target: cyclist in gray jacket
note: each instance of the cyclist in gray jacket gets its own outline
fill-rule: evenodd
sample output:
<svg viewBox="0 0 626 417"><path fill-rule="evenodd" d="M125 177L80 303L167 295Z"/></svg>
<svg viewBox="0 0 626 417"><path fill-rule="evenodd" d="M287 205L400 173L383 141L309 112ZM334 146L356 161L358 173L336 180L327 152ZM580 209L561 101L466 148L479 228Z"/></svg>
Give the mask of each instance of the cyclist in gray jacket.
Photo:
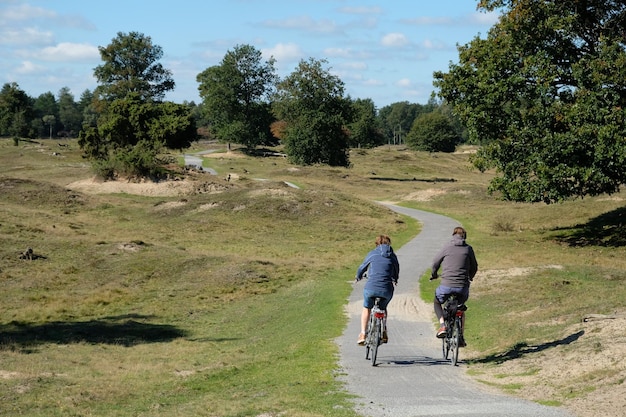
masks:
<svg viewBox="0 0 626 417"><path fill-rule="evenodd" d="M364 260L357 270L355 282L360 281L367 274L367 282L363 290L364 297L363 308L361 318L361 331L357 343L362 346L365 342L365 334L374 302L376 297L381 297L380 308L386 312L388 303L392 300L394 288L398 281L399 275L399 263L396 255L391 246L391 240L389 236L385 235L378 235L375 242L376 247L367 254ZM387 343L388 339L386 328L386 315L384 321L385 325L382 338L383 343Z"/></svg>
<svg viewBox="0 0 626 417"><path fill-rule="evenodd" d="M434 258L432 266L431 276L430 280L438 279L438 272L440 267L442 268L441 275L441 283L436 289L434 301L434 310L439 320L440 326L437 332L437 337L441 338L445 336L446 330L442 305L449 298L451 294L457 294L459 304L466 302L469 297L469 293L470 283L476 274L478 269L478 265L474 251L471 245L466 243L466 231L461 227L456 227L453 232L452 240L445 245ZM464 346L464 340L461 345Z"/></svg>

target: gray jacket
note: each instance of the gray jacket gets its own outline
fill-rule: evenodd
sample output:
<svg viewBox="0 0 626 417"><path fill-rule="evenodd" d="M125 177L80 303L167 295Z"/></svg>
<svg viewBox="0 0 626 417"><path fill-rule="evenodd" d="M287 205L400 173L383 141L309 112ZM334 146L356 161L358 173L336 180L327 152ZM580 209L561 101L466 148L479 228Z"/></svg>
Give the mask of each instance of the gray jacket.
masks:
<svg viewBox="0 0 626 417"><path fill-rule="evenodd" d="M442 280L441 285L453 288L462 288L469 285L469 282L472 281L478 270L478 264L472 247L466 243L464 238L459 235L453 235L452 240L445 245L433 259L432 270L432 279L438 278L438 269L442 266L441 277Z"/></svg>

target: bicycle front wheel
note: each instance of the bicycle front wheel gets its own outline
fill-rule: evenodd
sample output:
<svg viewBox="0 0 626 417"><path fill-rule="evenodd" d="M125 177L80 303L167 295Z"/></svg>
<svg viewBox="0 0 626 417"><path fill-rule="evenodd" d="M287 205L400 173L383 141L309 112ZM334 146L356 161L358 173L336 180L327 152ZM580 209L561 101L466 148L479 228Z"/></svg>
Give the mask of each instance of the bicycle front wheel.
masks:
<svg viewBox="0 0 626 417"><path fill-rule="evenodd" d="M372 328L370 342L371 353L370 351L371 358L371 362L372 366L376 366L376 363L378 347L380 344L382 334L381 331L382 322L378 319L376 319L375 323Z"/></svg>

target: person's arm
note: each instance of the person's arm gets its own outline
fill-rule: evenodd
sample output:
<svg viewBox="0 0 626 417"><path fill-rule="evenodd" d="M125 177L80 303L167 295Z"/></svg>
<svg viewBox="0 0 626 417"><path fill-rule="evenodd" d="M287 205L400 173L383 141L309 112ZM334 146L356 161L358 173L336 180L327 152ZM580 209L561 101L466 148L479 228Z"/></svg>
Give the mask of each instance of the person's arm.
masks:
<svg viewBox="0 0 626 417"><path fill-rule="evenodd" d="M470 245L469 258L470 267L469 272L469 280L472 281L477 272L478 268L478 265L476 257L472 247Z"/></svg>
<svg viewBox="0 0 626 417"><path fill-rule="evenodd" d="M445 256L445 248L441 250L440 250L438 254L434 257L431 268L431 276L430 280L433 280L438 278L438 271Z"/></svg>
<svg viewBox="0 0 626 417"><path fill-rule="evenodd" d="M360 281L363 277L364 274L368 269L371 262L371 255L368 254L362 263L357 270L357 272L355 278L356 281Z"/></svg>
<svg viewBox="0 0 626 417"><path fill-rule="evenodd" d="M394 253L393 257L393 261L394 269L392 279L393 283L397 285L399 278L399 272L400 268L399 266L399 262L396 255Z"/></svg>

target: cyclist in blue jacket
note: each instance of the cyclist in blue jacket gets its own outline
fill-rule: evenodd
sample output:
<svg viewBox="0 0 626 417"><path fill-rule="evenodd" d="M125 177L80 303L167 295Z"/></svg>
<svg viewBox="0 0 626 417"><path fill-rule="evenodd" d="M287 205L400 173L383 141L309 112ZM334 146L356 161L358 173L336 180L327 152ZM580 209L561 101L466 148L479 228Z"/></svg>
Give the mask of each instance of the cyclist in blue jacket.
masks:
<svg viewBox="0 0 626 417"><path fill-rule="evenodd" d="M361 331L357 343L364 346L365 340L365 334L371 311L376 297L381 297L380 308L386 311L387 307L393 296L394 288L398 281L399 275L399 263L396 255L393 250L390 237L386 235L378 235L375 241L376 247L367 254L363 262L359 267L356 274L356 281L360 281L367 273L367 282L364 287L363 294L364 299L361 320ZM386 317L383 335L383 341L385 344L388 340L386 328Z"/></svg>

